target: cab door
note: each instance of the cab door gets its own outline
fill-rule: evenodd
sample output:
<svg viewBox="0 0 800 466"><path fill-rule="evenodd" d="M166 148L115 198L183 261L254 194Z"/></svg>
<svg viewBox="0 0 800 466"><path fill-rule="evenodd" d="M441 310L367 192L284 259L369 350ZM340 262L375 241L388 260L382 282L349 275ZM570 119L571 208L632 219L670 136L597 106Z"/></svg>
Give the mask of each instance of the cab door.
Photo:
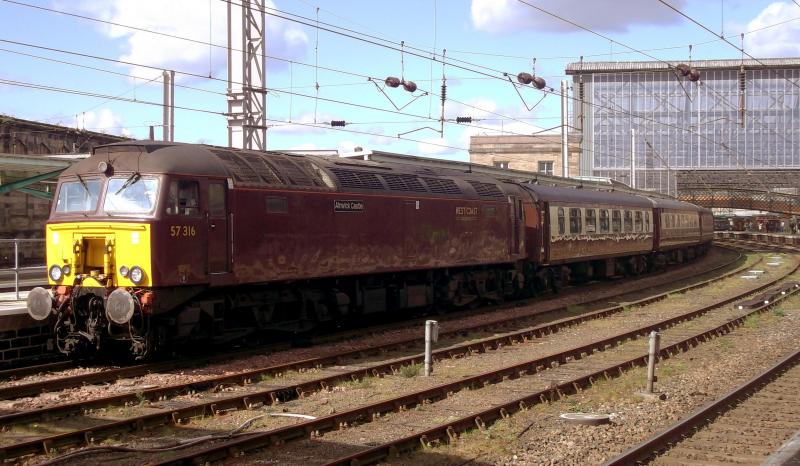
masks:
<svg viewBox="0 0 800 466"><path fill-rule="evenodd" d="M207 188L207 200L208 204L207 215L207 246L208 268L210 274L227 273L230 269L230 254L229 229L227 213L227 199L228 195L226 183L222 181L209 181Z"/></svg>

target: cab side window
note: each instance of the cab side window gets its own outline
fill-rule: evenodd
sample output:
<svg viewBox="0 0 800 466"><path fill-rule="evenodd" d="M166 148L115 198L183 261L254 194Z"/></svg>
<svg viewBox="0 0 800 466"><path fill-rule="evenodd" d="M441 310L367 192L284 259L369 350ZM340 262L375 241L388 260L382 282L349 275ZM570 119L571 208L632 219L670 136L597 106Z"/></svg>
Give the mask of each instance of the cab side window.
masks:
<svg viewBox="0 0 800 466"><path fill-rule="evenodd" d="M226 213L225 203L226 205L225 196L225 188L223 184L219 183L210 183L208 186L208 202L209 216L213 218L224 218Z"/></svg>
<svg viewBox="0 0 800 466"><path fill-rule="evenodd" d="M177 215L194 216L199 214L199 189L197 181L183 180L173 180L170 185L167 202L166 213L172 215Z"/></svg>

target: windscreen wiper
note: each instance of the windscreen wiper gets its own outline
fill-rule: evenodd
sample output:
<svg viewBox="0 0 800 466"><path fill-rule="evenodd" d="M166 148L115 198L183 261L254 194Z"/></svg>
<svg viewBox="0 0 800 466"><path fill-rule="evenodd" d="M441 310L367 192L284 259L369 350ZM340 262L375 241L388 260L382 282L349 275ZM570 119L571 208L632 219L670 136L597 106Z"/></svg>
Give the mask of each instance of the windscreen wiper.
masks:
<svg viewBox="0 0 800 466"><path fill-rule="evenodd" d="M82 186L85 190L86 192L90 194L90 191L88 186L84 179L78 174L76 174L77 177Z"/></svg>
<svg viewBox="0 0 800 466"><path fill-rule="evenodd" d="M127 188L131 185L137 182L141 177L141 176L138 172L134 172L115 193L116 196L118 194Z"/></svg>

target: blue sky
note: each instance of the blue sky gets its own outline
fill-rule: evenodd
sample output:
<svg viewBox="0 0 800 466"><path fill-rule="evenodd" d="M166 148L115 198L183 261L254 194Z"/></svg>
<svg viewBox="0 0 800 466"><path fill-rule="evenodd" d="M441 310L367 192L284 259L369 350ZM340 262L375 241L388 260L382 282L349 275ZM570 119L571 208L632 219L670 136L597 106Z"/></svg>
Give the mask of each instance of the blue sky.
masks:
<svg viewBox="0 0 800 466"><path fill-rule="evenodd" d="M557 90L566 64L584 56L587 61L650 59L627 50L621 43L643 50L661 59L688 60L690 43L694 59L739 58L742 53L654 0L525 0L530 6L516 0L408 0L396 3L361 0L273 0L267 4L277 16L294 15L365 40L360 40L273 16L267 16L268 89L268 149L308 148L350 150L354 147L436 157L466 160L470 134L531 134L560 124L558 97L530 88L520 89L521 97L502 75L531 72L535 58L535 72ZM58 12L32 8L14 1L0 1L0 114L142 138L148 137L148 125L160 125L162 108L140 102L161 102L161 68L178 72L176 97L175 136L178 141L227 145L226 118L226 55L226 3L222 0L19 0ZM727 0L667 0L688 15L738 44L740 32L753 31L746 35L745 49L757 58L800 57L800 6L791 1L779 2ZM441 74L447 78L446 119L469 115L476 120L471 126L445 124L443 134L439 134ZM415 81L419 89L413 94L389 87L382 93L367 77L382 80L389 75ZM12 81L135 100L139 103L34 89L1 83ZM616 44L535 10L530 4L613 38ZM47 49L41 47L129 62L130 66ZM332 120L346 120L345 132L333 130L326 124ZM105 24L59 12L106 20L140 29ZM446 65L429 60L434 50L440 58L444 48ZM186 38L195 42L153 34L149 30ZM401 40L407 53L400 54Z"/></svg>

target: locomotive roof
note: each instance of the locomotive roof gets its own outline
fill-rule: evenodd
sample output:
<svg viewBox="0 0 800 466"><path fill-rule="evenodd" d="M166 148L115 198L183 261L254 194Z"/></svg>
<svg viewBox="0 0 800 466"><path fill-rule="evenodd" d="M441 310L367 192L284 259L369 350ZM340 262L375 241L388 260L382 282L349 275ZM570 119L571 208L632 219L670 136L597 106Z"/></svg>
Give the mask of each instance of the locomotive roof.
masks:
<svg viewBox="0 0 800 466"><path fill-rule="evenodd" d="M443 168L433 168L393 163L355 160L329 156L297 154L271 151L267 152L227 148L214 146L155 141L131 141L96 147L93 156L74 165L64 172L64 176L96 172L99 161L110 161L116 172L162 173L231 178L235 186L252 187L283 187L321 189L336 189L362 191L393 191L505 201L508 189L506 183L484 174Z"/></svg>
<svg viewBox="0 0 800 466"><path fill-rule="evenodd" d="M520 184L526 189L534 193L539 200L549 202L591 203L608 204L635 207L642 207L651 208L652 204L649 198L642 196L610 191L601 191L590 189L546 186L531 184Z"/></svg>

